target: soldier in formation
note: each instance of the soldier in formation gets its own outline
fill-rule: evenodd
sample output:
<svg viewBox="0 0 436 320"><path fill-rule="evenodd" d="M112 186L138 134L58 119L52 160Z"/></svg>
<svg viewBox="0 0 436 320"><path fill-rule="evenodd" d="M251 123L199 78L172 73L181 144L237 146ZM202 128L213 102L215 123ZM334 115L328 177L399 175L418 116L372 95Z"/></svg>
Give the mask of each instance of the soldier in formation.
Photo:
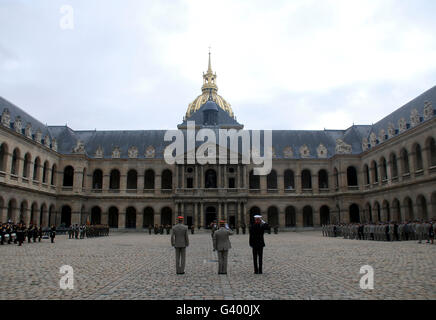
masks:
<svg viewBox="0 0 436 320"><path fill-rule="evenodd" d="M322 225L322 235L328 237L342 237L345 239L370 240L379 241L404 241L417 240L419 244L425 241L428 243L434 243L434 235L436 232L436 224L432 221L417 220L413 221L406 221L399 223L392 221L388 222L366 223L345 223Z"/></svg>

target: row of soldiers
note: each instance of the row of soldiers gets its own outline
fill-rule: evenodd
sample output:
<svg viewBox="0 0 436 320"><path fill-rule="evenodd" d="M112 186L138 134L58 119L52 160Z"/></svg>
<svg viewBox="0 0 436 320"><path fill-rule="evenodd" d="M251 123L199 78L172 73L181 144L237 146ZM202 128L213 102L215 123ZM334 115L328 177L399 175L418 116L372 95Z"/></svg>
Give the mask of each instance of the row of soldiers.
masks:
<svg viewBox="0 0 436 320"><path fill-rule="evenodd" d="M109 226L107 225L84 225L74 224L69 227L68 231L69 239L84 239L86 235L87 238L103 236L108 236L109 234Z"/></svg>
<svg viewBox="0 0 436 320"><path fill-rule="evenodd" d="M170 231L172 227L169 225L157 225L157 224L153 226L152 225L148 225L149 234L153 234L152 233L153 230L154 234L164 234L164 229L169 236L170 232Z"/></svg>
<svg viewBox="0 0 436 320"><path fill-rule="evenodd" d="M344 224L346 223L336 224L322 225L322 230L323 236L334 237L342 237L345 239L370 240L381 241L401 241L418 240L418 243L422 243L423 239L434 244L434 236L436 232L436 224L432 221L414 220L416 221L407 221L399 223L395 222L362 223L356 223Z"/></svg>
<svg viewBox="0 0 436 320"><path fill-rule="evenodd" d="M21 221L17 224L10 221L6 223L0 223L0 245L4 245L5 243L10 244L12 243L17 244L20 246L25 242L26 238L28 239L28 243L35 242L40 242L43 237L44 233L42 227L38 227L32 223L27 227L25 223ZM52 244L55 238L56 230L54 226L52 226L49 232L51 239Z"/></svg>

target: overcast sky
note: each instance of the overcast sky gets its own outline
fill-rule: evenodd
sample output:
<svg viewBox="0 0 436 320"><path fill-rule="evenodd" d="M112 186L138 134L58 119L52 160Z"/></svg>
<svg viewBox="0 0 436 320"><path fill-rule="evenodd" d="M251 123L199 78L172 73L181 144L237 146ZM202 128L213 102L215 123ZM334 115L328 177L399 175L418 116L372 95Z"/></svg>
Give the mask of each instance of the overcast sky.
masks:
<svg viewBox="0 0 436 320"><path fill-rule="evenodd" d="M369 1L301 0L272 1L200 0L196 1L92 0L75 1L39 0L0 0L0 95L48 125L67 125L76 130L164 129L173 128L181 122L188 105L201 92L202 74L207 68L208 46L212 47L212 66L217 75L218 92L231 104L238 121L248 129L344 129L354 124L372 124L436 84L436 0ZM60 10L65 4L73 8L74 29L60 28L66 14Z"/></svg>

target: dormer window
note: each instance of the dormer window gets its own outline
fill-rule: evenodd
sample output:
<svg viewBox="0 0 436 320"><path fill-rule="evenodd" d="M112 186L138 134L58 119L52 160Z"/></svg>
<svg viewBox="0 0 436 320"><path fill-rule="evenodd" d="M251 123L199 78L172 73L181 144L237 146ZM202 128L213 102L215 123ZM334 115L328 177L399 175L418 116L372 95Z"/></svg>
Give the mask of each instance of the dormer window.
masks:
<svg viewBox="0 0 436 320"><path fill-rule="evenodd" d="M203 116L204 114L204 119L203 124L206 125L216 125L217 123L217 116L218 112L214 110L205 110Z"/></svg>

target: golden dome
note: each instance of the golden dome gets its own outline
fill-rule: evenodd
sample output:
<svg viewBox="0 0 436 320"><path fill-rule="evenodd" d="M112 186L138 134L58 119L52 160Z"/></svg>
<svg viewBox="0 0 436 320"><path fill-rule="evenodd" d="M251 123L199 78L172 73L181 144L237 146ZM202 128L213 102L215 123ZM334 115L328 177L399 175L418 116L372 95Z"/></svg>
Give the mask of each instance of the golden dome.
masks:
<svg viewBox="0 0 436 320"><path fill-rule="evenodd" d="M211 92L212 99L218 106L229 114L234 119L234 115L230 105L224 98L217 94L218 88L216 84L216 73L212 72L210 55L209 51L209 58L208 69L206 73L203 73L203 79L202 94L197 97L193 102L189 104L186 114L186 117L188 117L198 110L202 105L208 101Z"/></svg>

